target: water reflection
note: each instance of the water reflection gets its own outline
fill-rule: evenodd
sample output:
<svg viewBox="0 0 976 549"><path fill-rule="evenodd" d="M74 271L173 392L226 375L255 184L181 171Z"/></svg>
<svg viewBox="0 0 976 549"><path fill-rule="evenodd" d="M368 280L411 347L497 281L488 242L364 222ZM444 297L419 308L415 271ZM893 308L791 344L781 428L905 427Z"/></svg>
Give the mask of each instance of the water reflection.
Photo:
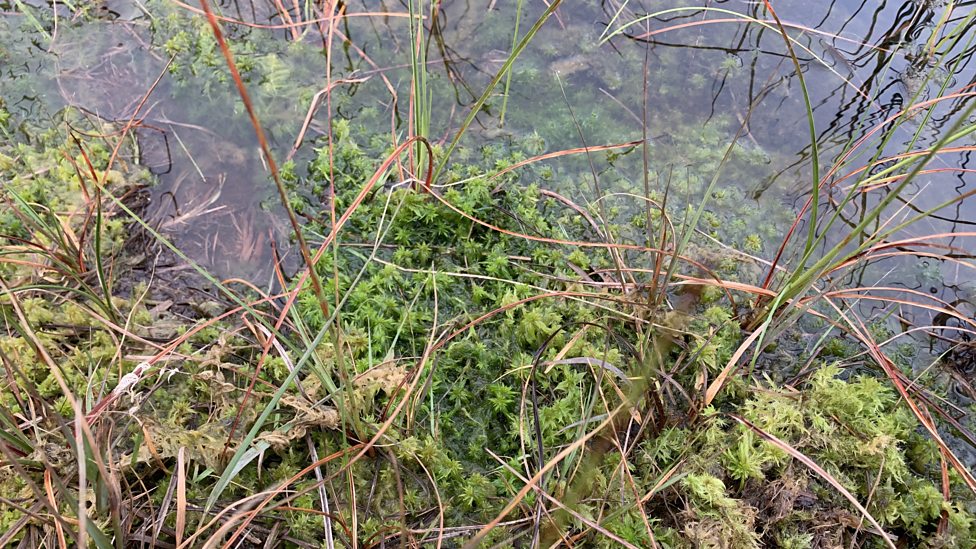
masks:
<svg viewBox="0 0 976 549"><path fill-rule="evenodd" d="M906 105L964 89L976 82L976 67L972 62L974 28L972 1L944 5L936 2L877 3L866 2L775 2L778 16L789 28L810 95L823 173L837 161L840 154L877 125L893 126L891 118ZM774 30L755 23L734 22L728 12L689 9L656 17L629 29L624 39L650 47L658 59L675 59L674 50L680 51L681 66L694 67L693 74L709 74L711 97L694 99L686 108L697 113L735 112L738 119L748 110L748 134L772 159L768 174L750 188L753 198L764 201L771 188L790 192L800 204L808 198L811 185L811 149L803 98L793 62L785 57L783 38ZM973 100L969 95L937 103L928 116L917 114L899 126L893 139L883 144L877 138L832 177L835 191L823 197L822 209L834 206L842 199L843 177L871 161L872 156L884 157L932 146L946 134ZM855 272L855 283L873 285L883 276L885 284L928 291L948 303L972 303L972 290L960 290L960 260L970 260L971 243L962 236L939 240L957 256L948 263L933 257L927 267L890 260L882 267ZM937 155L924 174L898 196L887 214L891 224L928 210L953 197L967 197L973 191L971 151L965 148ZM971 231L976 215L972 198L959 201L892 238L896 239L922 235ZM864 212L880 201L890 188L881 186L846 205L825 246L831 246L862 221ZM647 3L607 2L602 5L604 20L634 20L661 7ZM775 22L760 3L715 2L711 7L730 10L775 27ZM908 310L916 324L932 323L932 315ZM923 286L915 282L922 269L932 281ZM885 163L869 168L876 173L891 163Z"/></svg>
<svg viewBox="0 0 976 549"><path fill-rule="evenodd" d="M597 4L564 3L515 64L507 99L500 87L478 115L469 137L471 143L515 144L540 152L649 139L653 186L671 178L675 195L694 203L711 174L703 172L742 126L742 158L723 170L723 184L742 191L751 209L764 212L742 231L765 231L767 256L812 189L812 151L798 75L772 19L761 2L723 1L679 10L648 1L606 0ZM776 12L789 30L809 94L823 174L838 160L838 155L876 126L885 124L906 105L975 84L973 3L835 1L824 3L775 1ZM288 230L249 124L237 106L232 87L212 93L165 76L152 95L136 131L141 163L160 178L153 195L152 221L188 255L221 277L238 276L266 283L275 248L287 250ZM267 66L261 74L281 74L288 86L301 79L303 93L282 92L267 77L249 83L280 158L288 156L316 93L326 88L324 51L331 31L333 88L326 104L313 109L297 159L301 167L328 131L329 113L389 132L389 143L371 144L379 156L406 133L410 116L410 48L405 17L348 17L330 31L313 2L287 6L266 2L224 0L216 3L231 39L250 46L255 59ZM104 3L106 21L76 29L64 21L55 40L30 50L23 63L35 65L27 70L8 69L14 78L35 78L50 115L67 105L104 120L125 121L168 60L139 1L114 0ZM512 48L515 9L500 2L443 1L427 20L427 64L433 97L432 141L446 143ZM969 260L967 236L939 241L956 256L949 262L934 256L928 266L894 260L853 271L848 282L869 285L877 282L928 291L948 303L971 302L974 292L964 286L959 261ZM640 147L623 150L612 162L603 155L551 161L553 184L580 203L596 200L592 178L605 193L638 191L645 176ZM849 180L841 179L873 159L932 145L944 136L972 100L968 96L937 103L929 115L906 119L888 143L873 142L832 177L833 192L822 195L822 208L836 207ZM938 154L927 172L892 203L890 215L902 219L974 190L969 149ZM970 231L976 222L973 200L967 199L937 213L898 237ZM881 186L846 205L823 246L833 246L891 189ZM345 4L347 13L369 12L406 13L404 3L359 0ZM37 94L4 99L36 116ZM527 2L521 17L522 34L545 7ZM904 311L914 324L933 323L932 313ZM602 45L600 40L625 23L642 19ZM321 22L304 28L288 25L311 18ZM715 215L736 218L718 204ZM670 10L652 19L646 14Z"/></svg>

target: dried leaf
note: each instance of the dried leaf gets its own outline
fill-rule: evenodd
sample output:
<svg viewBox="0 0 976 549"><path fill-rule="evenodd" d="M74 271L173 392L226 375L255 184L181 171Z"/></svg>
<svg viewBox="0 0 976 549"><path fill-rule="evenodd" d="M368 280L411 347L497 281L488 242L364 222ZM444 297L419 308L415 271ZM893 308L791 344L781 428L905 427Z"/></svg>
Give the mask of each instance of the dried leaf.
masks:
<svg viewBox="0 0 976 549"><path fill-rule="evenodd" d="M281 428L264 433L256 437L256 441L264 441L276 448L283 448L293 441L303 438L310 428L338 429L340 422L339 414L334 408L328 407L314 406L302 399L292 396L283 396L280 403L295 410L295 417Z"/></svg>
<svg viewBox="0 0 976 549"><path fill-rule="evenodd" d="M157 458L164 459L178 457L181 448L185 448L186 459L203 463L208 467L218 470L222 467L221 458L227 436L226 428L220 423L206 423L198 429L187 429L170 425L161 425L149 420L143 420L144 430L147 443L140 447L135 460L141 463ZM124 458L122 462L128 462L129 458Z"/></svg>
<svg viewBox="0 0 976 549"><path fill-rule="evenodd" d="M396 360L387 360L375 366L357 377L354 381L354 386L361 395L370 398L380 391L384 391L387 395L391 395L402 385L408 374L406 367L399 365Z"/></svg>

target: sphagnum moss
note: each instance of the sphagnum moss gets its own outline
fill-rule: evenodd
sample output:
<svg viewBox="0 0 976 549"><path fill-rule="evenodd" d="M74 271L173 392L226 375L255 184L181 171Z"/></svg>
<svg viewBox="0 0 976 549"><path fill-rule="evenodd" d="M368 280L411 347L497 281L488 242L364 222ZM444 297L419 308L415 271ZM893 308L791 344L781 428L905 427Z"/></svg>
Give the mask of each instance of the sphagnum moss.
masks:
<svg viewBox="0 0 976 549"><path fill-rule="evenodd" d="M317 364L334 367L345 358L349 385L327 390L332 370L303 374L271 422L281 436L235 476L219 505L288 482L311 462L310 444L320 456L357 447L363 436L374 436L401 394L403 381L429 344L433 322L452 331L491 310L507 309L465 331L437 353L404 420L395 422L365 459L323 466L339 539L346 544L354 522L359 542L434 543L441 516L447 528L488 523L544 461L574 443L630 393L666 395L657 407L641 400L629 413L645 420L646 429L615 422L615 432L596 438L541 480L540 487L570 505L572 512L552 509L539 532L543 542L572 536L574 543L606 547L620 545L590 528L594 522L635 547L650 546L649 526L659 547L880 546L880 539L828 484L776 447L727 418L734 412L815 460L857 497L905 546L970 547L975 543L972 497L950 472L949 500L943 497L938 449L916 432L916 422L889 387L866 373L852 377L833 366L817 364L808 378L790 388L736 376L709 409L690 414L688 397L720 372L742 340L737 314L720 289L709 285L681 308L682 318L648 307L641 291L615 294L620 259L602 250L541 244L478 225L426 195L400 187L375 191L355 213L337 244L318 264L329 295L347 296L339 322L343 336L316 349ZM261 339L230 319L202 330L179 347L180 366L162 370L152 389L127 401L98 427L119 426L101 460L125 460L122 478L128 491L165 478L183 454L189 524L210 519L199 514L231 449L240 441L230 425L253 421L263 401L291 370L284 356L268 359L256 373ZM143 287L107 296L64 294L27 287L37 273L19 263L2 262L0 279L26 281L16 292L28 326L20 326L10 295L0 302L0 357L9 380L2 390L5 434L44 431L43 446L22 457L26 477L0 467L1 502L0 533L26 518L21 503L47 498L31 488L53 472L62 496L76 499L70 463L54 459L49 445L69 446L71 439L48 410L31 417L30 403L70 418L72 411L49 367L37 358L27 327L56 358L71 389L90 405L133 364L117 355L121 336L90 313L104 306L133 321L125 328L143 337L162 309L142 303ZM459 149L443 174L443 197L463 212L507 231L581 241L601 237L640 242L665 227L664 216L610 197L606 208L584 205L591 216L608 215L596 230L582 216L539 190L573 191L589 178L590 162L616 170L640 163L639 155L619 153L571 157L561 164L534 164L496 179L487 178L564 138L573 119L543 115L525 122L529 136ZM293 209L307 217L306 236L313 241L329 233L326 212L333 198L338 212L347 208L389 144L376 129L387 113L366 106L353 123L337 119L332 126L335 147L283 165ZM32 144L0 144L0 174L26 202L63 216L81 207L77 151L52 129ZM151 24L175 59L170 69L180 93L202 94L226 105L236 104L223 63L204 22L163 6ZM259 105L271 130L287 135L295 122L284 98L311 98L314 75L308 68L283 62L277 52L308 49L306 41L287 45L255 32L255 41L233 40L231 47L248 82L260 88ZM676 108L671 143L654 143L654 154L676 159L682 167L669 183L669 218L678 219L718 167L733 119L724 113L703 127L685 127ZM779 225L748 205L741 189L716 190L700 226L708 235L756 253L778 240ZM323 522L309 510L322 504L312 475L286 486L287 508L272 508L255 522L255 536L283 532L284 544L319 544ZM597 78L568 88L569 102L593 106L580 120L586 135L600 143L619 139L608 104L590 102L584 93L596 84L616 91L623 76L615 66L590 63L579 70ZM685 252L730 280L753 281L741 259L696 236ZM521 547L529 537L539 496L531 492L509 526L490 532L484 543ZM52 245L50 236L7 209L0 212L0 247L23 259L16 237ZM292 336L302 342L327 323L313 295L301 292ZM758 147L734 147L726 173L745 180L755 165L769 160ZM103 254L122 253L127 220L120 216L105 220ZM665 354L650 368L637 330L667 331ZM314 403L317 411L341 403L344 416L290 436ZM514 73L514 88L550 76L529 60ZM590 299L542 299L514 306L547 290L591 293ZM107 168L107 148L93 143L87 153L98 173ZM137 528L153 521L135 497L126 500ZM825 357L846 359L854 351L841 339L831 339ZM660 68L652 78L664 97L678 93ZM175 538L176 512L162 511L164 535ZM14 436L0 460L18 459L16 446L33 440ZM111 186L143 179L134 172L112 172ZM640 194L639 184L619 176L613 190ZM173 503L162 489L152 492L153 512ZM108 511L92 514L97 527L112 531ZM623 252L627 265L646 266L646 255ZM742 69L731 57L713 70L730 74ZM65 318L77 331L68 335L50 329ZM494 26L491 40L507 45L511 35ZM38 519L17 540L51 527ZM383 226L386 236L373 258L368 251ZM0 126L8 136L10 115L0 108ZM91 466L98 502L108 501ZM550 46L552 63L573 60ZM239 405L251 380L250 405ZM186 108L204 109L213 103L193 101Z"/></svg>
<svg viewBox="0 0 976 549"><path fill-rule="evenodd" d="M785 546L812 547L848 541L858 520L846 503L819 478L752 433L726 420L723 411L734 411L808 455L843 482L889 530L920 544L963 547L975 541L971 509L943 500L938 484L938 453L914 434L914 421L890 390L872 377L841 380L837 369L822 365L805 384L792 391L739 384L694 424L674 424L644 437L629 468L641 494L654 486L661 472L678 465L679 480L643 506L659 543L674 547L713 546L755 547L775 542ZM484 450L489 449L518 471L536 450L534 418L537 406L543 452L550 454L578 437L580 422L599 415L593 403L613 394L612 386L626 384L610 368L636 376L631 320L581 301L542 300L509 310L476 327L445 348L415 409L412 427L401 426L387 434L394 455L380 454L351 467L357 493L371 495L357 504L362 538L389 536L404 524L421 526L432 509L443 506L446 525L486 522L522 484ZM357 373L375 372L380 356L417 357L426 345L436 297L437 317L455 326L545 289L559 289L582 268L612 269L612 260L603 252L567 254L475 225L420 193L396 190L379 192L353 215L345 242L369 241L379 219L390 224L391 245L368 265L356 247L341 247L319 265L325 278L338 267L340 287L329 291L350 294L343 317L346 349ZM229 340L218 326L196 335L182 350L192 356L202 349L208 358L184 365L165 391L152 393L142 412L166 421L131 431L135 440L150 432L155 455L144 440L127 461L145 469L156 458L173 459L182 446L194 466L189 496L203 499L221 463L220 452L250 360L240 360L253 351L246 339ZM505 229L546 233L558 225L571 238L584 238L588 227L571 223L572 214L540 198L535 187L515 184L496 194L490 182L476 178L444 194L460 209ZM619 490L620 461L612 451L584 461L593 468L585 479L564 469L546 481L546 488L568 499L582 516L608 515L607 527L633 545L647 546L647 532L632 496L609 496ZM687 309L686 341L670 351L673 360L685 351L714 376L742 339L727 303L718 296L711 306ZM226 496L237 498L290 477L307 465L307 448L297 440L267 454L261 467L243 470ZM367 390L346 405L374 430L397 387ZM347 133L336 149L338 175L353 181L368 177L371 164ZM2 341L5 359L23 372L39 373L30 348L15 331ZM40 325L66 315L77 306L29 298L22 301L31 323ZM78 348L87 364L102 364L114 355L113 342L96 335ZM291 537L315 539L318 523L306 513L287 511L285 516ZM349 445L346 432L325 429L308 431L320 451ZM484 151L479 165L451 167L451 174L480 173L476 167L514 161L498 148ZM317 302L299 297L299 313L313 329L320 325ZM79 388L99 380L76 364L68 378ZM261 377L272 384L288 373L281 364L268 363ZM42 376L31 381L41 395L57 396L59 390ZM584 527L573 514L559 513L556 524L564 530ZM562 328L535 366L534 355L550 335ZM313 163L308 178L330 168L320 158ZM312 211L319 207L296 193L293 200ZM694 373L686 370L674 380L694 384ZM308 495L289 504L296 509L310 505ZM353 273L365 266L365 274L352 289ZM309 223L309 235L322 234L326 228ZM341 208L356 190L336 196ZM215 366L225 379L214 386L212 376ZM3 481L19 493L15 476ZM469 237L459 242L453 236L459 230ZM389 202L400 208L391 219ZM937 528L944 512L948 527ZM9 523L21 516L8 510ZM608 543L592 533L592 543ZM312 391L312 376L302 382Z"/></svg>
<svg viewBox="0 0 976 549"><path fill-rule="evenodd" d="M905 454L918 444L912 417L884 384L869 376L843 381L837 369L822 365L805 385L789 393L772 387L755 390L744 385L719 400L720 409L735 411L804 452L839 478L881 519L883 526L922 543L963 546L974 541L969 510L944 502L933 504L938 454L929 450L922 469L908 469ZM673 540L674 546L719 544L732 540L734 547L753 547L773 542L799 547L838 542L851 536L848 504L815 475L754 434L725 420L723 413L715 409L698 425L670 428L642 443L647 466L633 470L638 484L652 483L654 475L681 461L684 480L668 490L665 500L685 499L684 524L665 521L667 505L651 504L647 510L661 539ZM620 318L575 304L537 303L503 314L446 348L431 381L431 395L419 408L418 426L434 418L434 437L442 451L417 453L432 475L454 521L473 520L475 494L485 494L479 509L485 511L503 502L518 484L505 476L483 448L506 456L536 442L522 438L533 426L521 406L531 406L519 396L528 378L532 353L560 326L610 322L620 336L626 329ZM388 264L368 267L365 288L383 288L386 295L403 296L388 304L370 292L355 293L348 323L372 325L371 318L404 312L409 288L427 281L422 275L402 276L406 268L497 278L479 283L479 310L489 310L526 296L527 286L552 287L553 279L570 276L572 258L474 226L421 195L394 191L389 199L406 202L406 217L391 220L393 234L404 222L414 239L400 239L389 253L396 270ZM603 383L601 376L566 365L549 366L537 386L543 448L557 448L573 441L573 423L586 414L585 402ZM534 213L545 206L535 200L534 190L509 187L504 195L489 197L501 206L497 209L485 208L485 185L476 179L451 190L450 200L468 212L478 205L479 218L511 230L545 229L548 222ZM713 373L722 367L742 338L728 308L715 305L693 313L690 353ZM646 530L623 527L635 516L613 512L620 508L597 496L608 491L616 469L611 460L599 465L600 479L576 509L596 514L608 511L636 545L647 544ZM626 369L633 359L629 349L596 330L575 341L561 357L597 357ZM450 277L438 284L440 317L464 320L473 317L472 302L453 298L469 289ZM426 334L419 325L415 334L400 333L396 343L403 353L423 347ZM522 269L509 257L495 255L500 246L534 259L533 269ZM453 244L442 225L458 225L471 237L461 245ZM370 331L372 344L382 349L393 341L381 327ZM953 528L938 530L939 514L934 507L951 513ZM383 205L378 198L355 214L368 219ZM562 514L563 527L584 526L571 516ZM414 255L428 245L439 250L438 256ZM544 360L566 344L569 336L552 345ZM424 290L420 296L432 307L433 290ZM489 495L480 486L486 479L494 486ZM597 253L587 259L611 265ZM554 478L551 490L563 493ZM487 406L472 408L469 403L480 401ZM379 316L370 310L382 306Z"/></svg>

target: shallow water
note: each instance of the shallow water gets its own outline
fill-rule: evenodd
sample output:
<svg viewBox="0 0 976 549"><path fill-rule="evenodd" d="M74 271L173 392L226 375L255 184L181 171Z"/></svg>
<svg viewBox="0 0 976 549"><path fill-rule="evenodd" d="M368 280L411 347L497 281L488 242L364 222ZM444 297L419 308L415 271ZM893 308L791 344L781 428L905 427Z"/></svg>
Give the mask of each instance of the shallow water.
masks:
<svg viewBox="0 0 976 549"><path fill-rule="evenodd" d="M697 203L717 161L740 128L739 156L721 170L720 189L734 189L733 200L715 200L711 209L720 224L743 224L725 232L735 247L750 233L762 238L761 256L769 260L811 187L811 150L803 94L781 36L771 28L742 22L743 15L774 25L757 2L714 2L709 9L678 8L634 25L602 44L601 39L648 11L670 9L651 2L567 2L541 30L514 66L503 127L501 87L472 126L467 142L518 145L536 153L641 140L646 119L651 187L662 189L671 178L678 200ZM191 36L207 28L189 24L188 11L169 2L163 17L152 2L106 1L96 23L74 23L61 5L56 31L46 38L28 20L0 1L3 40L0 98L25 129L60 118L67 107L89 118L120 122L128 119L158 76L163 75L140 111L137 160L159 178L151 193L149 220L189 257L219 277L240 277L267 287L275 252L293 269L297 264L288 239L290 230L251 127L228 79L215 85L212 71L224 73L218 51L214 66L166 68L170 53L164 41L183 24ZM814 112L822 175L832 166L841 149L893 115L916 94L923 100L976 82L976 70L966 38L947 56L952 71L930 66L933 32L972 13L971 3L956 3L950 15L940 2L797 2L775 2L778 15L791 30ZM409 109L409 38L403 17L350 17L334 30L332 108L336 115L403 138ZM448 141L511 47L515 8L503 2L447 1L435 20L427 59L434 105L430 136L438 143ZM315 28L296 43L291 32L225 24L232 41L244 45L260 79L247 82L279 163L289 155L314 96L326 84L321 33ZM904 261L896 259L852 271L847 283L910 288L933 295L972 313L976 292L967 262L972 239L961 235L938 243L952 247L955 260ZM582 204L613 193L643 192L643 150L630 147L611 162L602 154L550 160L553 187ZM891 207L893 221L974 190L969 150L941 154ZM887 143L886 154L934 143L946 134L972 99L941 102L929 118L914 117ZM972 231L976 221L976 202L970 197L903 231L901 237ZM282 22L270 2L219 2L225 17L274 26ZM879 189L847 206L823 246L841 239L886 189ZM316 110L295 157L299 166L313 156L327 125L325 105ZM895 312L906 322L924 325L934 321L932 312L905 306ZM361 2L348 4L348 13L385 10L403 14L403 6ZM526 4L520 22L523 33L545 7L535 2ZM857 304L868 319L885 311L867 301ZM869 161L871 148L838 173L845 174ZM616 196L604 200L626 211L634 201ZM187 63L188 55L176 55L174 64Z"/></svg>

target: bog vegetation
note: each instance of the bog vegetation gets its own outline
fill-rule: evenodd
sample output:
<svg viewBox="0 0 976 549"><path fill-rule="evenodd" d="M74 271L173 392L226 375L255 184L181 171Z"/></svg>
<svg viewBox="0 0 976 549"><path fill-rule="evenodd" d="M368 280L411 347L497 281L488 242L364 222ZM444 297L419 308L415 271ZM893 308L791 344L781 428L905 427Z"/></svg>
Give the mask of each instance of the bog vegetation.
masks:
<svg viewBox="0 0 976 549"><path fill-rule="evenodd" d="M919 4L936 17L903 53L892 43L877 48L922 60L917 90L839 145L821 143L808 82L810 65L838 66L810 51L810 29L781 21L774 1L742 13L702 5L652 12L626 2L533 5L502 2L459 27L496 57L468 82L438 65L449 2L359 6L327 2L254 2L251 10L169 1L30 4L0 1L0 63L9 71L0 93L0 546L191 547L974 547L976 523L967 365L972 359L973 311L918 290L888 286L884 274L908 265L950 265L964 281L974 265L964 243L972 234L931 231L933 217L965 200L918 183L929 174L971 171L939 158L974 147L973 89L950 79L972 46L975 11ZM764 30L795 87L787 99L810 127L798 203L758 186L769 155L750 132L749 119L771 106L761 102L718 109L705 125L647 100L649 89L676 103L707 84L702 74L674 74L648 37L706 23ZM173 133L166 146L184 152L205 184L160 183L158 121L184 132L229 128L246 139L198 148ZM66 101L40 117L19 98L40 85L59 86ZM541 84L544 101L563 105L555 117L515 103L517 89ZM122 31L149 41L156 66L121 58ZM99 109L81 108L68 88L118 85ZM602 15L601 27L575 27L558 19L569 8ZM354 39L355 24L374 29L388 48L368 51ZM730 56L709 73L732 79L747 69ZM73 78L51 76L45 51L57 51ZM227 214L219 196L235 192L254 207ZM924 129L941 108L954 114L934 139ZM635 132L617 123L617 104L628 110ZM172 100L165 115L153 110L160 94ZM178 196L186 201L164 216L159 208ZM912 323L904 310L922 311L929 321ZM210 129L176 123L210 117ZM606 45L619 45L619 59L606 62ZM597 87L609 98L590 105ZM863 315L865 301L882 312Z"/></svg>

